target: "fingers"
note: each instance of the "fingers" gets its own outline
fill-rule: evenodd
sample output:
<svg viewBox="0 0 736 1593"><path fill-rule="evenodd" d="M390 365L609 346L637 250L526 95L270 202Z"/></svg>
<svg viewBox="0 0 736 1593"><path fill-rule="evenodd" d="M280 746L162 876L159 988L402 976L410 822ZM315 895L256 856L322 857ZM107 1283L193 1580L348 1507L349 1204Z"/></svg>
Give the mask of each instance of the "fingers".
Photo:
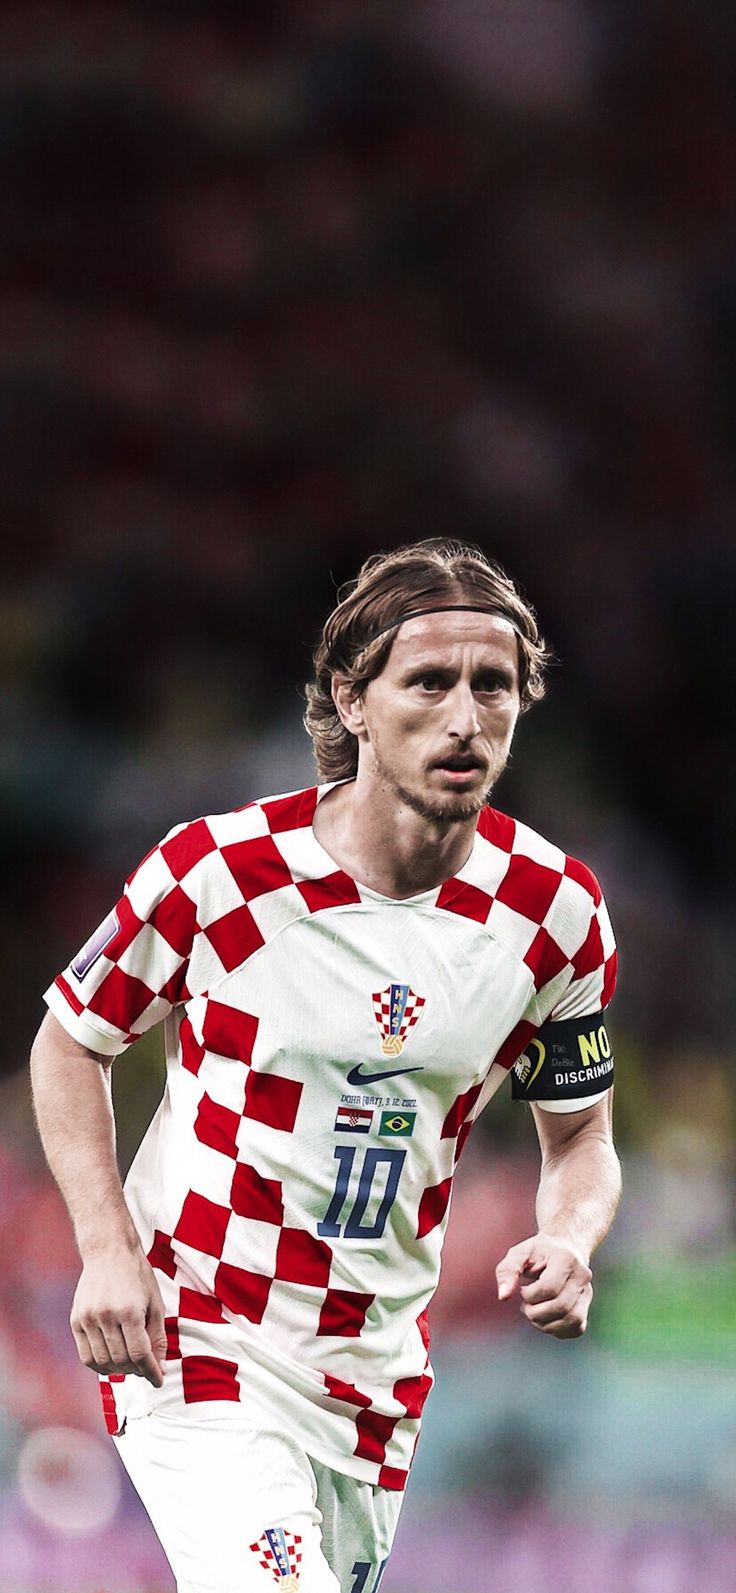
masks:
<svg viewBox="0 0 736 1593"><path fill-rule="evenodd" d="M585 1331L592 1295L592 1273L590 1268L568 1243L540 1234L510 1249L497 1267L498 1296L501 1301L518 1292L521 1313L538 1330L559 1338L580 1336Z"/></svg>
<svg viewBox="0 0 736 1593"><path fill-rule="evenodd" d="M85 1366L94 1371L99 1372L117 1370L110 1362L106 1341L93 1322L85 1325L72 1319L72 1329L80 1359Z"/></svg>
<svg viewBox="0 0 736 1593"><path fill-rule="evenodd" d="M146 1346L137 1343L131 1347L130 1355L131 1369L135 1373L144 1377L156 1387L161 1387L163 1383L163 1373L159 1361L146 1337Z"/></svg>
<svg viewBox="0 0 736 1593"><path fill-rule="evenodd" d="M522 1304L521 1311L534 1328L559 1338L570 1338L582 1336L586 1329L589 1310L593 1294L592 1285L588 1282L581 1285L568 1288L561 1295L535 1305Z"/></svg>
<svg viewBox="0 0 736 1593"><path fill-rule="evenodd" d="M72 1314L71 1325L80 1359L84 1365L98 1374L129 1374L145 1376L156 1388L162 1386L163 1378L161 1362L164 1358L166 1341L162 1318L154 1342L161 1356L159 1361L144 1323L140 1318L126 1319L107 1313L95 1313Z"/></svg>
<svg viewBox="0 0 736 1593"><path fill-rule="evenodd" d="M524 1315L529 1323L541 1333L547 1333L552 1338L581 1338L588 1325L588 1312L593 1300L593 1287L586 1283L574 1303L567 1308L562 1300L551 1300L549 1306L523 1306Z"/></svg>
<svg viewBox="0 0 736 1593"><path fill-rule="evenodd" d="M544 1261L534 1254L534 1241L528 1241L510 1248L496 1268L496 1274L499 1300L505 1300L515 1293L523 1276L532 1276L544 1266Z"/></svg>
<svg viewBox="0 0 736 1593"><path fill-rule="evenodd" d="M536 1279L524 1285L519 1293L528 1305L538 1305L566 1294L571 1298L576 1298L581 1288L592 1280L592 1271L587 1265L571 1254L564 1258L556 1258L547 1264Z"/></svg>

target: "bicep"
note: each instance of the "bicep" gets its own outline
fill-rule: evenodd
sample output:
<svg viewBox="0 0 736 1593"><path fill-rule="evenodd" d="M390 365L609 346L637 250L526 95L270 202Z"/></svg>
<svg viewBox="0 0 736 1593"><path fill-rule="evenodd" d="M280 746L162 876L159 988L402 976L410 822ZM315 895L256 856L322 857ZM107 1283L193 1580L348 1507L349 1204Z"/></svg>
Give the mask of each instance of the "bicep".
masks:
<svg viewBox="0 0 736 1593"><path fill-rule="evenodd" d="M72 1036L52 1011L47 1010L42 1021L33 1044L31 1056L32 1062L56 1057L74 1060L90 1060L107 1067L114 1060L109 1056L104 1056L87 1048Z"/></svg>

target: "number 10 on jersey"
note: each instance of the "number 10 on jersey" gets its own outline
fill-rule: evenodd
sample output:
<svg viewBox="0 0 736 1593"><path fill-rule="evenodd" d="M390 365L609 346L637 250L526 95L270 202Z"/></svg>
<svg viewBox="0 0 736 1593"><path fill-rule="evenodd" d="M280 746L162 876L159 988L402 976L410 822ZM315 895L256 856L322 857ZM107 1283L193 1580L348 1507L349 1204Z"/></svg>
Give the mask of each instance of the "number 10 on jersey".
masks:
<svg viewBox="0 0 736 1593"><path fill-rule="evenodd" d="M338 1144L333 1151L338 1165L335 1189L324 1217L317 1225L317 1233L324 1238L338 1238L372 1240L383 1237L388 1216L397 1194L406 1152L403 1148L366 1148L360 1170L355 1198L343 1222L344 1209L346 1205L358 1147ZM374 1183L385 1170L385 1186L373 1221L363 1222L372 1195Z"/></svg>

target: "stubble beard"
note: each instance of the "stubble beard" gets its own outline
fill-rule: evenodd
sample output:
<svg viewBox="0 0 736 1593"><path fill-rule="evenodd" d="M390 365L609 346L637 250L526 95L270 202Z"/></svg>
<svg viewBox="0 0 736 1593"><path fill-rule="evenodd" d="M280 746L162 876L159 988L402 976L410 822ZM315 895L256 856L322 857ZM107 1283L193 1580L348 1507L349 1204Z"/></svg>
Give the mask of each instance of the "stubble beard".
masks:
<svg viewBox="0 0 736 1593"><path fill-rule="evenodd" d="M374 742L373 753L377 772L403 804L423 819L434 824L450 824L466 822L477 817L490 798L493 788L505 765L495 771L492 783L483 790L471 796L457 796L450 792L444 797L438 796L434 798L405 786L397 774L382 758Z"/></svg>

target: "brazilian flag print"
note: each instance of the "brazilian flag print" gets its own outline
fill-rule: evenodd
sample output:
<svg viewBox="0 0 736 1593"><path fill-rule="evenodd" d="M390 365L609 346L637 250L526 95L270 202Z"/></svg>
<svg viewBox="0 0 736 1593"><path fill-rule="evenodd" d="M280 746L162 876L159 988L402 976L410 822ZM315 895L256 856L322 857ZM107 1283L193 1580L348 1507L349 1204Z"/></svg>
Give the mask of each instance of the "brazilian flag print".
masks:
<svg viewBox="0 0 736 1593"><path fill-rule="evenodd" d="M416 1112L406 1112L399 1110L394 1110L381 1113L379 1136L400 1137L410 1137L413 1133L416 1116Z"/></svg>

